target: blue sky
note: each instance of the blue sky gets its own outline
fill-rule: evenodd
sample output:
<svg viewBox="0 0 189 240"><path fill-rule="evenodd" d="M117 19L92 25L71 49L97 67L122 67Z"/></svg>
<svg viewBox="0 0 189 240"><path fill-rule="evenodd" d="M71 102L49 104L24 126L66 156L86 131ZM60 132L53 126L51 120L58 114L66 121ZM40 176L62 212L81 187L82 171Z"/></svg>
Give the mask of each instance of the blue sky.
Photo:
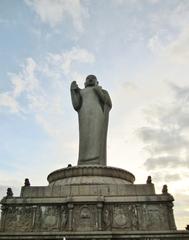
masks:
<svg viewBox="0 0 189 240"><path fill-rule="evenodd" d="M13 0L0 0L0 69L0 192L2 197L5 193L7 187L13 187L16 196L18 195L25 178L29 178L33 185L47 185L46 177L49 173L58 168L65 167L70 163L76 166L78 150L78 132L77 113L72 109L69 89L71 81L76 80L81 88L85 78L88 74L95 74L103 88L108 90L112 98L113 108L110 114L110 119L108 139L108 165L120 167L131 171L136 177L136 183L145 183L147 176L151 175L156 187L156 192L161 193L162 184L167 184L170 192L175 198L175 215L178 228L184 228L189 221L188 207L189 195L188 171L189 167L188 133L189 129L189 69L189 1L185 0L103 0L99 1L85 0Z"/></svg>

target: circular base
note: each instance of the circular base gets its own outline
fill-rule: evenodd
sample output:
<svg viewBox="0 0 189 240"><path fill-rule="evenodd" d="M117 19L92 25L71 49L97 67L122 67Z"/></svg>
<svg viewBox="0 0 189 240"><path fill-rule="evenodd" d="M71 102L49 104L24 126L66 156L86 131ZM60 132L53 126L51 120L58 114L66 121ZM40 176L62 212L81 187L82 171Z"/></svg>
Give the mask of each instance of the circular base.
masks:
<svg viewBox="0 0 189 240"><path fill-rule="evenodd" d="M47 179L50 185L63 185L82 184L132 184L135 180L135 178L133 174L125 170L119 168L109 167L98 165L87 165L83 166L79 166L69 167L57 170L53 172L48 175Z"/></svg>

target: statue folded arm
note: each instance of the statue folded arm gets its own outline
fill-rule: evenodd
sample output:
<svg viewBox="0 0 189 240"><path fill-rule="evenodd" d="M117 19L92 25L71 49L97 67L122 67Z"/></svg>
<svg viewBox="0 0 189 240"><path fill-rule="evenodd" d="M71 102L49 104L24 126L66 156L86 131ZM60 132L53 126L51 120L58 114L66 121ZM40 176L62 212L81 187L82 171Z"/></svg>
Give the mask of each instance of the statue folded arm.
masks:
<svg viewBox="0 0 189 240"><path fill-rule="evenodd" d="M76 81L73 81L71 84L71 85L70 89L71 93L72 104L75 110L78 111L81 107L82 99L80 93L80 89L77 84Z"/></svg>
<svg viewBox="0 0 189 240"><path fill-rule="evenodd" d="M101 88L103 87L97 86L96 85L95 90L99 98L102 103L108 105L108 106L111 110L112 107L112 103L109 95L107 91L103 89Z"/></svg>
<svg viewBox="0 0 189 240"><path fill-rule="evenodd" d="M98 86L98 82L96 76L92 75L88 75L86 79L84 89L80 89L75 81L72 82L70 90L71 90L71 96L72 102L74 109L78 112L79 128L79 148L78 165L89 165L93 164L102 165L106 165L106 142L108 126L109 112L112 106L111 100L109 95L107 91Z"/></svg>

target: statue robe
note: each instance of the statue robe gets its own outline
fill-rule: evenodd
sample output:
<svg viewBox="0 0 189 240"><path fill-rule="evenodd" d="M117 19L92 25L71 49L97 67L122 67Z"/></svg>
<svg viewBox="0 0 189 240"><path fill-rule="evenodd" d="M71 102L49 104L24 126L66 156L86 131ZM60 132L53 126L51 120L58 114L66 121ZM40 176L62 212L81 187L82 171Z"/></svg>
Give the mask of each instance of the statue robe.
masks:
<svg viewBox="0 0 189 240"><path fill-rule="evenodd" d="M104 102L100 99L97 93L94 89L94 87L88 87L79 91L80 97L76 99L81 102L77 104L80 106L78 110L79 124L79 154L78 165L90 165L94 164L101 165L106 165L106 141L108 122L108 114L111 107ZM102 90L106 100L107 98L111 102L110 98L108 94L105 90Z"/></svg>

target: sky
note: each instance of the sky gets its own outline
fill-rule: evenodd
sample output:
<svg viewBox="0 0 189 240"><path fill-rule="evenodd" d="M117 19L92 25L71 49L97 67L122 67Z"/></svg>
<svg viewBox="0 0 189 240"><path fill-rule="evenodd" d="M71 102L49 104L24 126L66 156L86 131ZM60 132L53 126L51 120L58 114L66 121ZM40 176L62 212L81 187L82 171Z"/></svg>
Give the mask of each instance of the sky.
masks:
<svg viewBox="0 0 189 240"><path fill-rule="evenodd" d="M80 88L84 88L84 82L87 75L92 74L96 75L100 85L109 92L113 103L113 107L110 113L107 150L108 154L107 165L125 169L133 173L136 178L135 184L143 184L150 175L155 186L157 194L161 194L162 186L167 183L169 192L175 197L174 208L175 218L178 229L184 229L189 222L189 112L189 0L101 0L97 1L87 0L0 0L0 7L0 145L0 197L5 196L7 187L12 187L16 197L19 193L25 178L29 178L32 186L48 185L47 175L54 170L65 167L69 164L77 165L78 151L78 124L77 113L73 109L70 96L70 83L76 80Z"/></svg>

